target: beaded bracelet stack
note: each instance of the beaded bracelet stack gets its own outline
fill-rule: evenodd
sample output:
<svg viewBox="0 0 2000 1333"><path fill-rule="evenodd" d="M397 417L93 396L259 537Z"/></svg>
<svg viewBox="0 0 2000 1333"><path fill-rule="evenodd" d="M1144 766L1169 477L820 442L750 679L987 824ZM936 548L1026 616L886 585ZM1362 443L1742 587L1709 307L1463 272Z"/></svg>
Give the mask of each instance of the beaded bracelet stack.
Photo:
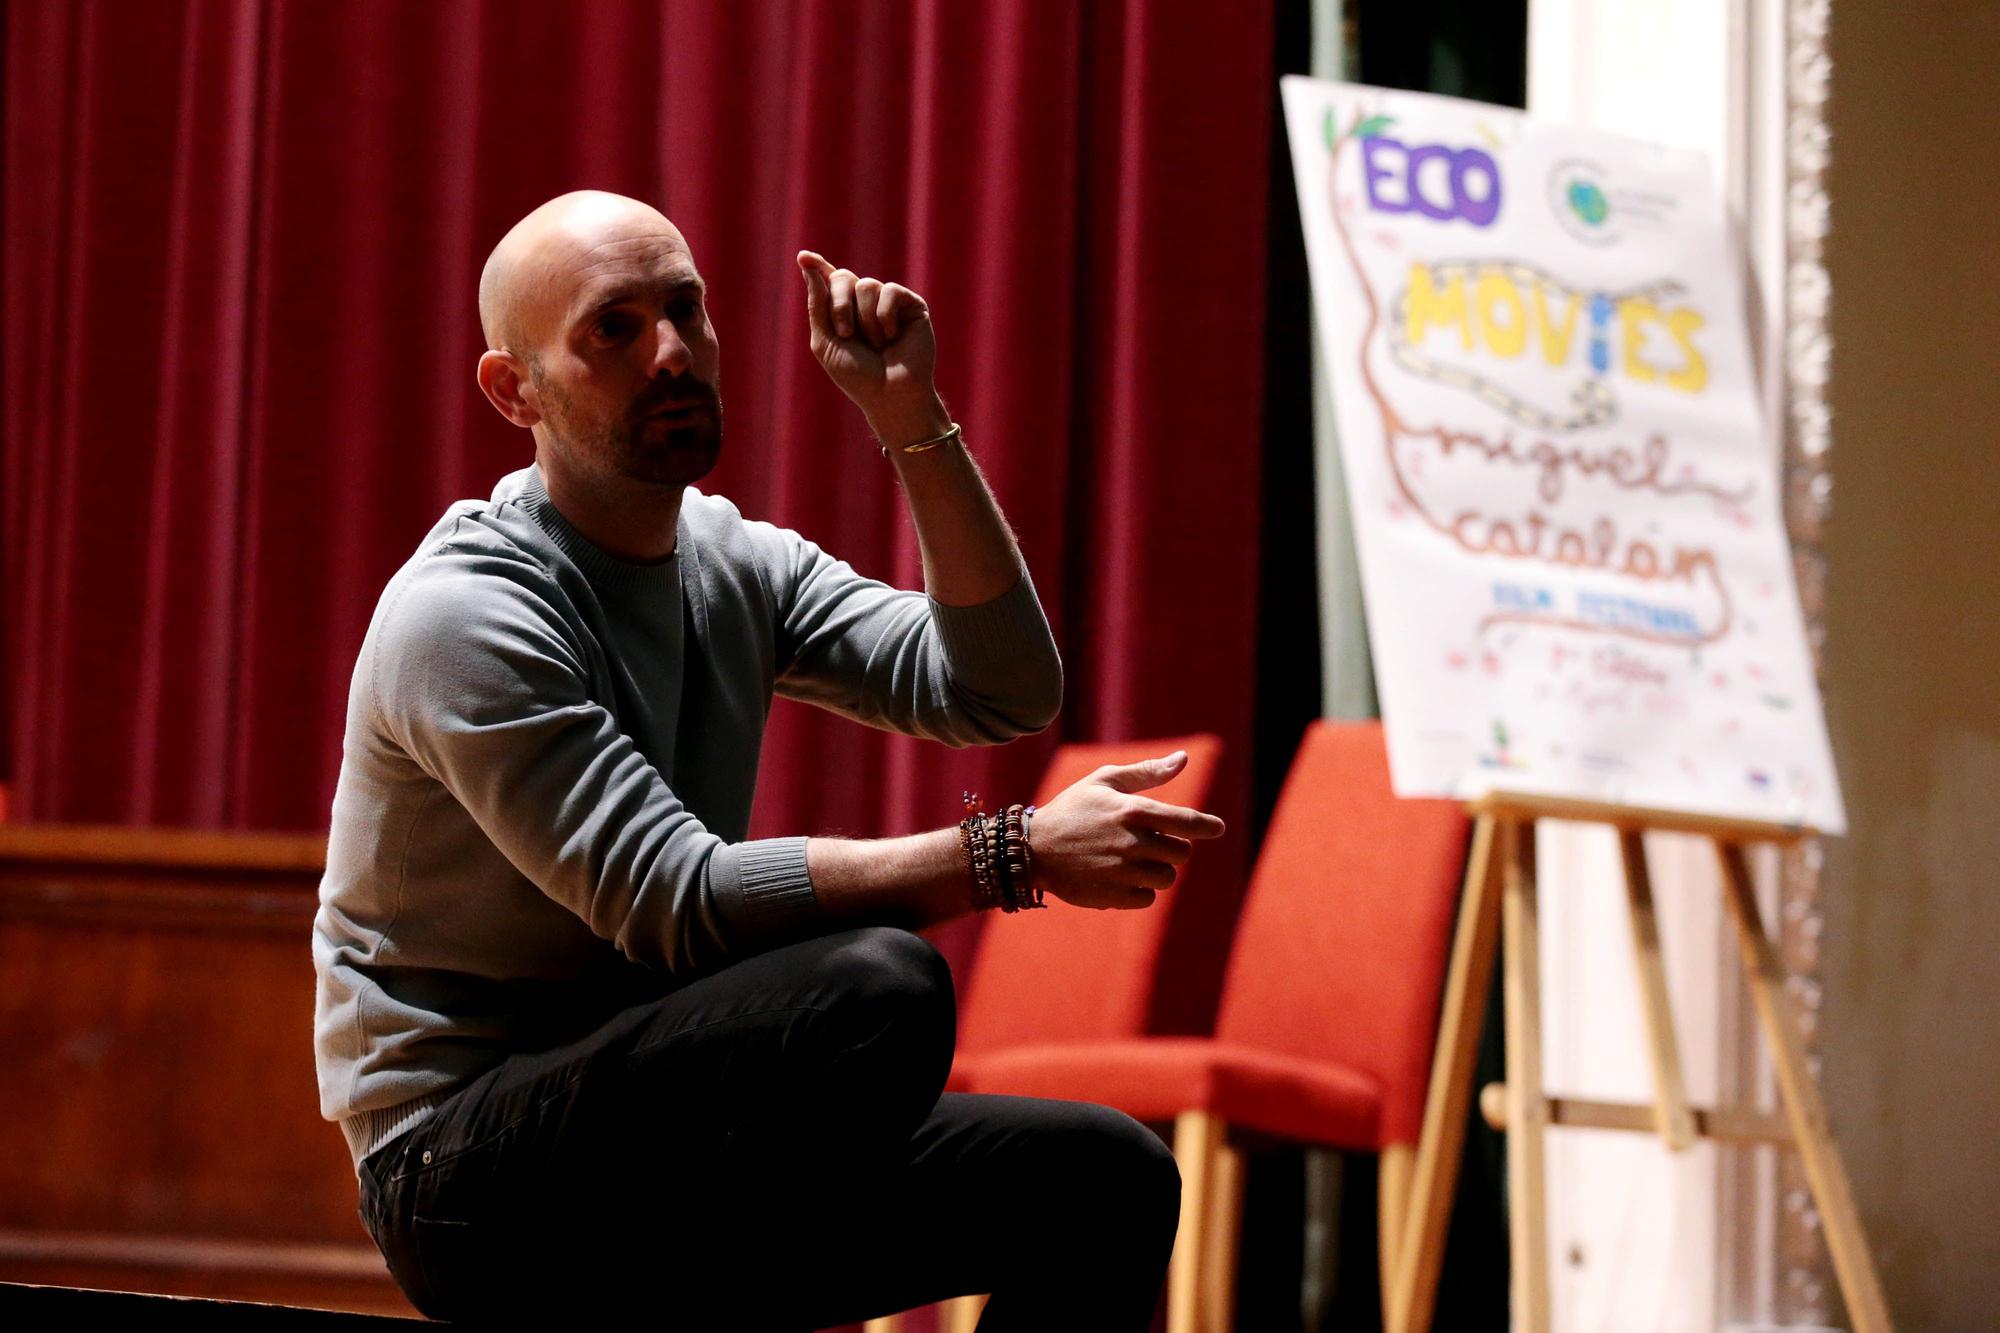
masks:
<svg viewBox="0 0 2000 1333"><path fill-rule="evenodd" d="M994 815L985 813L976 794L968 792L963 796L968 814L959 826L961 851L974 886L974 904L980 910L997 907L1006 912L1045 907L1042 890L1033 883L1033 860L1028 831L1035 807L1015 804Z"/></svg>

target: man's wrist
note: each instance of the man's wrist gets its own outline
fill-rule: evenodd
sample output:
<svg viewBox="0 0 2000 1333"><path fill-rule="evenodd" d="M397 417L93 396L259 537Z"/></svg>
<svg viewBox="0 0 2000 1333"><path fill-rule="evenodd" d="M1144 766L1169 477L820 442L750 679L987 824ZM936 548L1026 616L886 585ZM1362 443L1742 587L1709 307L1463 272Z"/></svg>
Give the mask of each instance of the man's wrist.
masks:
<svg viewBox="0 0 2000 1333"><path fill-rule="evenodd" d="M944 434L952 424L950 416L940 396L934 391L911 403L884 406L865 414L870 428L881 443L893 454L905 446Z"/></svg>

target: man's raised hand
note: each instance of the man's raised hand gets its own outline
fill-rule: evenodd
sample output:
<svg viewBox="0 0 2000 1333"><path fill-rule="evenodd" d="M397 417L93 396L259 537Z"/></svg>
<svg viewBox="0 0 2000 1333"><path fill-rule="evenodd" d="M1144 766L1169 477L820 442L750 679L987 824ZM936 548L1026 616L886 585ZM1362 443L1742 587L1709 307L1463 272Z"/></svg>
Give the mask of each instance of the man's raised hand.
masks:
<svg viewBox="0 0 2000 1333"><path fill-rule="evenodd" d="M1137 908L1151 905L1158 891L1173 886L1178 868L1190 860L1193 839L1212 839L1224 833L1224 821L1211 814L1162 802L1138 794L1164 784L1181 771L1188 758L1183 750L1167 756L1128 765L1106 765L1073 785L1035 813L1029 830L1035 880L1044 890L1074 905L1095 908Z"/></svg>
<svg viewBox="0 0 2000 1333"><path fill-rule="evenodd" d="M885 443L895 445L926 437L943 411L934 388L936 345L925 301L909 288L837 268L816 252L800 251L796 260L806 286L810 349L835 384L861 409Z"/></svg>

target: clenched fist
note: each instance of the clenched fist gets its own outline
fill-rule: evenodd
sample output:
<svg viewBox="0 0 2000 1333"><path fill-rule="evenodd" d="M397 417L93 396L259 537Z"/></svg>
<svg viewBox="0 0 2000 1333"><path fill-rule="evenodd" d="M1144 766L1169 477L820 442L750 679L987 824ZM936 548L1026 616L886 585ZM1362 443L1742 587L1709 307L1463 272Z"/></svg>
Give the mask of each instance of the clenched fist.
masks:
<svg viewBox="0 0 2000 1333"><path fill-rule="evenodd" d="M884 445L899 446L943 432L950 422L935 389L936 343L925 301L910 288L836 267L814 251L800 251L796 260L806 286L810 349L833 382L860 408Z"/></svg>

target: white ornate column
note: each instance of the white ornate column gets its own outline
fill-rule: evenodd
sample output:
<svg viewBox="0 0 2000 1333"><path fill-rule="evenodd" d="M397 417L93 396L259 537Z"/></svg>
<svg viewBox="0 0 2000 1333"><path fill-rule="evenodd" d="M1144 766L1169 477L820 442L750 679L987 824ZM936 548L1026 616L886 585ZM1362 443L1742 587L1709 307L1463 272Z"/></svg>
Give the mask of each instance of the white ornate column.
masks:
<svg viewBox="0 0 2000 1333"><path fill-rule="evenodd" d="M1634 5L1625 0L1530 0L1529 110L1546 117L1706 151L1746 238L1753 337L1783 475L1801 596L1816 662L1824 637L1824 560L1820 533L1831 495L1827 459L1828 282L1820 251L1826 228L1827 0L1680 0L1670 5ZM1834 1297L1817 1218L1795 1157L1764 1150L1698 1148L1674 1160L1652 1141L1554 1136L1550 1180L1558 1328L1651 1330L1826 1325ZM1551 828L1543 834L1546 1059L1551 1085L1600 1096L1649 1097L1614 847L1591 832ZM1690 1093L1699 1101L1771 1098L1770 1082L1743 995L1708 849L1656 838L1652 865ZM1820 988L1820 848L1759 862L1767 919L1775 919L1810 1047L1815 1051Z"/></svg>

